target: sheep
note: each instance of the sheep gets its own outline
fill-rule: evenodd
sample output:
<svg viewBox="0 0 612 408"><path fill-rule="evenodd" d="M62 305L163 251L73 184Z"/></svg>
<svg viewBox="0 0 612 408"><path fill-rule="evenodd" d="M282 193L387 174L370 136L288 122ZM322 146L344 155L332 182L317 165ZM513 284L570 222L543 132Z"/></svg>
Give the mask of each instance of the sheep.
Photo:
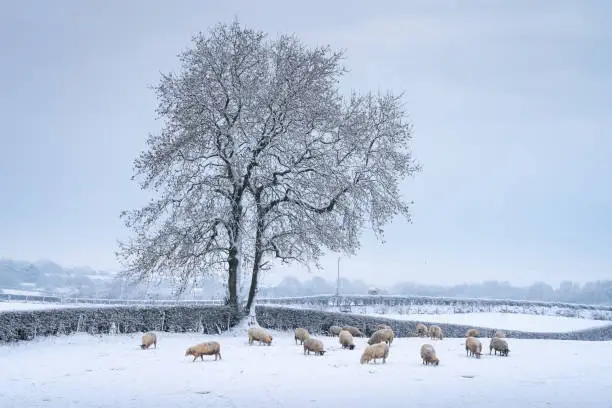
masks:
<svg viewBox="0 0 612 408"><path fill-rule="evenodd" d="M307 329L303 328L296 328L295 331L295 338L296 346L299 339L301 345L304 341L305 340L310 337L310 335Z"/></svg>
<svg viewBox="0 0 612 408"><path fill-rule="evenodd" d="M305 354L310 354L311 350L315 355L319 354L317 355L323 356L326 351L325 349L324 351L324 346L322 341L311 337L307 337L303 342L304 355Z"/></svg>
<svg viewBox="0 0 612 408"><path fill-rule="evenodd" d="M156 348L157 340L156 334L152 332L147 332L142 336L141 349L148 349L153 344L155 349Z"/></svg>
<svg viewBox="0 0 612 408"><path fill-rule="evenodd" d="M500 355L507 356L510 351L508 347L507 341L505 339L497 337L493 337L490 342L490 355L492 350L494 350L496 355L499 350L500 354Z"/></svg>
<svg viewBox="0 0 612 408"><path fill-rule="evenodd" d="M436 355L435 349L434 349L432 345L428 344L423 344L420 349L420 353L422 360L425 365L431 364L436 366L439 365L439 359Z"/></svg>
<svg viewBox="0 0 612 408"><path fill-rule="evenodd" d="M481 341L474 337L467 337L465 342L466 356L476 356L476 358L480 358L482 354L482 346Z"/></svg>
<svg viewBox="0 0 612 408"><path fill-rule="evenodd" d="M377 358L381 358L384 365L389 353L389 345L385 343L377 343L379 344L370 345L365 348L362 355L360 359L360 364L368 363L373 360L376 365Z"/></svg>
<svg viewBox="0 0 612 408"><path fill-rule="evenodd" d="M386 329L391 329L392 331L392 327L388 325L384 324L377 324L375 327L375 331Z"/></svg>
<svg viewBox="0 0 612 408"><path fill-rule="evenodd" d="M417 332L417 336L422 337L427 337L428 333L428 327L421 323L417 323L416 328Z"/></svg>
<svg viewBox="0 0 612 408"><path fill-rule="evenodd" d="M479 332L478 329L474 328L470 329L466 332L466 337L477 337L479 336Z"/></svg>
<svg viewBox="0 0 612 408"><path fill-rule="evenodd" d="M496 338L505 338L506 336L505 332L500 330L498 330L494 333L493 337Z"/></svg>
<svg viewBox="0 0 612 408"><path fill-rule="evenodd" d="M260 327L252 327L248 329L249 344L252 345L254 341L258 341L260 344L265 343L271 347L272 337L264 328Z"/></svg>
<svg viewBox="0 0 612 408"><path fill-rule="evenodd" d="M185 353L185 357L190 355L194 356L193 363L199 356L203 362L203 355L214 355L217 362L217 358L222 360L220 349L220 344L215 341L209 341L211 342L206 342L195 345L188 348Z"/></svg>
<svg viewBox="0 0 612 408"><path fill-rule="evenodd" d="M436 339L443 340L443 334L442 330L439 326L435 325L433 325L429 327L428 332L431 339Z"/></svg>
<svg viewBox="0 0 612 408"><path fill-rule="evenodd" d="M334 325L332 327L331 325L328 331L331 336L339 336L340 332L342 331L342 327Z"/></svg>
<svg viewBox="0 0 612 408"><path fill-rule="evenodd" d="M350 332L352 336L357 337L363 337L363 335L361 331L356 327L352 326L346 326L342 328L342 330L346 330Z"/></svg>
<svg viewBox="0 0 612 408"><path fill-rule="evenodd" d="M353 337L349 331L345 330L341 330L339 334L339 341L342 346L343 349L349 348L347 349L353 350L355 347L353 339Z"/></svg>
<svg viewBox="0 0 612 408"><path fill-rule="evenodd" d="M381 329L383 330L379 330L372 334L371 338L368 340L368 344L371 345L383 342L388 343L389 347L393 341L394 337L394 332L390 329Z"/></svg>

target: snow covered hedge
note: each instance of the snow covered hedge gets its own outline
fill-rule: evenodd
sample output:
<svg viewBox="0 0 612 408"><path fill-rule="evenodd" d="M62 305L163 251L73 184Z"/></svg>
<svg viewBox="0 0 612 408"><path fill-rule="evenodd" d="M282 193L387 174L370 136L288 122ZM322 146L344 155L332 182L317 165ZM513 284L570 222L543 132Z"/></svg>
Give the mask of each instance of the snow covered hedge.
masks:
<svg viewBox="0 0 612 408"><path fill-rule="evenodd" d="M207 334L220 333L236 325L242 316L230 307L216 306L120 306L97 308L93 307L37 310L33 311L22 311L0 312L0 342L23 340L29 340L35 337L82 332L93 334L128 333L141 332L150 330L172 332L199 332Z"/></svg>
<svg viewBox="0 0 612 408"><path fill-rule="evenodd" d="M389 319L373 316L369 316L305 309L295 309L282 307L258 306L256 310L258 323L265 328L280 330L292 330L298 327L303 327L315 334L326 334L331 325L346 326L354 326L358 328L368 336L372 334L376 324L387 324L392 327L397 337L411 337L415 335L417 321L409 321ZM467 330L474 327L478 328L481 337L491 337L496 329L503 329L508 337L526 339L553 339L596 341L605 340L612 340L612 325L603 327L568 333L538 333L507 330L503 327L495 328L489 328L451 324L435 323L442 328L445 337L464 337ZM422 321L428 326L433 323Z"/></svg>
<svg viewBox="0 0 612 408"><path fill-rule="evenodd" d="M35 337L86 332L92 334L133 333L151 330L170 332L199 332L205 334L219 334L236 325L244 315L231 308L222 306L128 306L108 307L93 307L0 312L0 342L6 342L31 339ZM412 337L416 330L416 321L402 321L373 316L367 316L315 310L265 306L256 306L257 322L264 327L277 330L292 330L298 327L304 327L314 334L325 334L331 325L349 325L358 327L369 336L373 331L376 324L382 323L392 325L397 337ZM594 341L603 340L612 340L612 325L605 327L567 333L536 333L505 330L509 337L529 339L557 339ZM450 324L438 324L444 331L445 337L463 337L467 329L472 327ZM482 337L490 337L495 328L478 328Z"/></svg>

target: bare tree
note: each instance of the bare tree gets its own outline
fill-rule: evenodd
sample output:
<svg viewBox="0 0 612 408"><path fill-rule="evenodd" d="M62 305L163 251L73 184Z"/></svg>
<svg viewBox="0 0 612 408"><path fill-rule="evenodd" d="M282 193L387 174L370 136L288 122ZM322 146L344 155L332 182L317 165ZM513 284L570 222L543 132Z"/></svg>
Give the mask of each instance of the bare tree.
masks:
<svg viewBox="0 0 612 408"><path fill-rule="evenodd" d="M265 122L270 119L265 113L266 87L259 79L268 75L269 53L263 33L241 28L236 21L233 25L216 25L207 37L201 33L193 38L194 47L179 55L183 69L180 74L163 75L159 85L155 87L159 101L157 112L164 121L162 133L148 137L148 149L140 154L135 163L135 175L143 178L142 189L155 189L160 195L142 209L122 213L126 225L135 231L135 238L121 243L119 255L126 265L125 274L137 281L155 278L170 278L180 280L179 293L203 274L227 274L228 304L238 305L237 279L240 273L240 249L243 231L244 194L262 142L268 132Z"/></svg>
<svg viewBox="0 0 612 408"><path fill-rule="evenodd" d="M121 213L126 225L135 231L135 238L120 244L119 255L126 265L125 275L137 281L168 278L179 280L179 293L204 274L218 274L227 278L229 304L238 305L238 283L242 267L251 266L251 283L247 305L252 306L259 272L270 256L286 261L316 262L323 250L354 251L358 246L358 233L367 219L378 234L391 217L399 213L409 216L408 207L400 198L397 189L400 178L417 170L407 149L411 134L397 96L353 95L347 102L337 90L337 82L345 71L340 64L343 55L326 47L308 48L293 36L284 36L269 42L263 33L243 28L236 22L216 25L207 36L200 34L193 38L194 47L180 54L182 73L164 75L156 89L159 100L157 112L165 121L161 133L148 137L148 149L136 159L134 178L143 177L141 188L154 190L160 195L142 209Z"/></svg>
<svg viewBox="0 0 612 408"><path fill-rule="evenodd" d="M316 263L325 249L352 254L359 246L359 233L367 223L381 240L384 225L398 214L410 220L409 206L401 197L398 184L403 178L419 171L421 167L413 160L409 147L412 127L406 122L400 95L355 94L337 109L326 125L327 131L322 130L302 133L302 140L293 136L294 143L281 143L286 149L269 152L272 168L259 167L249 185L256 207L254 254L247 310L254 304L260 270L268 264L264 259L267 255L285 262Z"/></svg>

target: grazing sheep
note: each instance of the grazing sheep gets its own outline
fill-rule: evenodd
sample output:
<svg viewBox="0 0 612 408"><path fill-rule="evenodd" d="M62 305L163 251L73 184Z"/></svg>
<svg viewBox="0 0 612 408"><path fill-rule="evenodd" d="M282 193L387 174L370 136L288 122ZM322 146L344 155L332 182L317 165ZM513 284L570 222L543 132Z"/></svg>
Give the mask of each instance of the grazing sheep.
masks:
<svg viewBox="0 0 612 408"><path fill-rule="evenodd" d="M310 354L311 350L315 355L319 355L323 356L326 351L325 349L324 351L324 346L322 341L311 337L307 337L303 342L304 354Z"/></svg>
<svg viewBox="0 0 612 408"><path fill-rule="evenodd" d="M500 354L500 355L507 356L510 351L508 347L507 341L505 339L497 337L493 337L490 342L490 355L492 350L494 350L496 355L499 350Z"/></svg>
<svg viewBox="0 0 612 408"><path fill-rule="evenodd" d="M467 337L466 340L465 347L466 351L466 355L470 356L476 356L476 358L480 358L482 354L482 346L481 341L474 337Z"/></svg>
<svg viewBox="0 0 612 408"><path fill-rule="evenodd" d="M498 330L494 333L493 337L496 338L505 338L506 336L505 332L500 330Z"/></svg>
<svg viewBox="0 0 612 408"><path fill-rule="evenodd" d="M220 349L220 344L215 341L209 341L211 342L206 342L195 345L188 348L185 353L185 357L190 355L194 356L193 363L199 356L203 362L203 355L215 355L215 362L217 359L222 359Z"/></svg>
<svg viewBox="0 0 612 408"><path fill-rule="evenodd" d="M429 327L428 332L431 339L436 339L443 340L443 334L442 330L439 326L435 325L433 325Z"/></svg>
<svg viewBox="0 0 612 408"><path fill-rule="evenodd" d="M377 358L381 358L384 365L389 353L389 345L385 343L377 343L379 344L370 345L366 347L360 359L360 364L368 363L373 360L376 365Z"/></svg>
<svg viewBox="0 0 612 408"><path fill-rule="evenodd" d="M341 330L339 334L339 341L342 346L343 349L347 348L351 350L355 348L353 337L349 331L345 330Z"/></svg>
<svg viewBox="0 0 612 408"><path fill-rule="evenodd" d="M299 339L301 345L304 341L305 340L310 337L310 335L307 329L303 328L296 328L295 331L295 336L296 346Z"/></svg>
<svg viewBox="0 0 612 408"><path fill-rule="evenodd" d="M266 343L270 346L273 338L264 328L260 327L252 327L248 329L249 344L252 345L254 341L258 341L259 344Z"/></svg>
<svg viewBox="0 0 612 408"><path fill-rule="evenodd" d="M435 350L433 346L429 344L424 344L421 346L420 353L423 363L423 364L427 365L430 364L435 365L439 365L439 359L436 355L436 354Z"/></svg>
<svg viewBox="0 0 612 408"><path fill-rule="evenodd" d="M332 327L331 325L328 331L331 336L339 336L339 335L342 330L343 329L339 326L333 325Z"/></svg>
<svg viewBox="0 0 612 408"><path fill-rule="evenodd" d="M375 327L375 331L386 329L388 329L392 330L392 327L388 325L384 324L377 324Z"/></svg>
<svg viewBox="0 0 612 408"><path fill-rule="evenodd" d="M422 337L427 337L428 335L428 327L421 323L416 324L417 336Z"/></svg>
<svg viewBox="0 0 612 408"><path fill-rule="evenodd" d="M142 337L141 349L148 349L153 344L155 349L156 348L157 340L156 334L152 332L146 332Z"/></svg>
<svg viewBox="0 0 612 408"><path fill-rule="evenodd" d="M394 332L390 329L383 329L375 332L368 341L368 344L371 345L383 342L388 343L389 347L393 341L394 337Z"/></svg>
<svg viewBox="0 0 612 408"><path fill-rule="evenodd" d="M357 337L363 337L363 335L361 331L357 328L353 326L346 326L342 328L342 330L346 330L350 332L352 336Z"/></svg>
<svg viewBox="0 0 612 408"><path fill-rule="evenodd" d="M474 328L470 329L466 332L466 337L477 337L479 336L479 332L478 329Z"/></svg>

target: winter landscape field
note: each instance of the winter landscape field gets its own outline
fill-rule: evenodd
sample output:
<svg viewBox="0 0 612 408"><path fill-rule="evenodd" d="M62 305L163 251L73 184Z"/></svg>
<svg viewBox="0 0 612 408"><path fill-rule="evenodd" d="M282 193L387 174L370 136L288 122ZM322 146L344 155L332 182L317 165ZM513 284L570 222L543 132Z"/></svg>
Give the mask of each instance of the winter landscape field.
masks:
<svg viewBox="0 0 612 408"><path fill-rule="evenodd" d="M502 328L510 330L538 332L560 332L575 331L610 325L612 322L608 321L596 320L580 318L571 318L559 316L518 314L512 313L491 313L483 312L481 313L431 314L417 314L395 315L397 314L384 315L385 318L400 320L406 320L419 321L431 323L442 323L466 325L494 328Z"/></svg>
<svg viewBox="0 0 612 408"><path fill-rule="evenodd" d="M301 347L295 344L292 334L274 332L273 346L248 345L245 333L234 333L217 336L160 333L157 349L140 350L140 335L110 335L101 337L82 334L0 346L0 358L3 368L0 372L0 406L5 407L93 408L114 407L155 408L204 406L209 407L281 407L379 406L383 398L386 406L443 407L452 404L515 407L520 404L531 407L612 407L612 389L608 375L601 375L612 370L612 342L545 341L509 339L510 357L488 356L488 339L482 339L486 354L480 359L465 356L464 339L451 338L435 341L413 338L399 338L394 341L386 364L359 365L359 358L367 339L356 339L356 350L341 350L336 338L322 337L328 351L324 356L304 355ZM184 354L186 347L207 340L220 341L222 349L222 360L216 362L212 356L195 362ZM422 365L418 349L425 342L432 342L441 361L438 367Z"/></svg>

